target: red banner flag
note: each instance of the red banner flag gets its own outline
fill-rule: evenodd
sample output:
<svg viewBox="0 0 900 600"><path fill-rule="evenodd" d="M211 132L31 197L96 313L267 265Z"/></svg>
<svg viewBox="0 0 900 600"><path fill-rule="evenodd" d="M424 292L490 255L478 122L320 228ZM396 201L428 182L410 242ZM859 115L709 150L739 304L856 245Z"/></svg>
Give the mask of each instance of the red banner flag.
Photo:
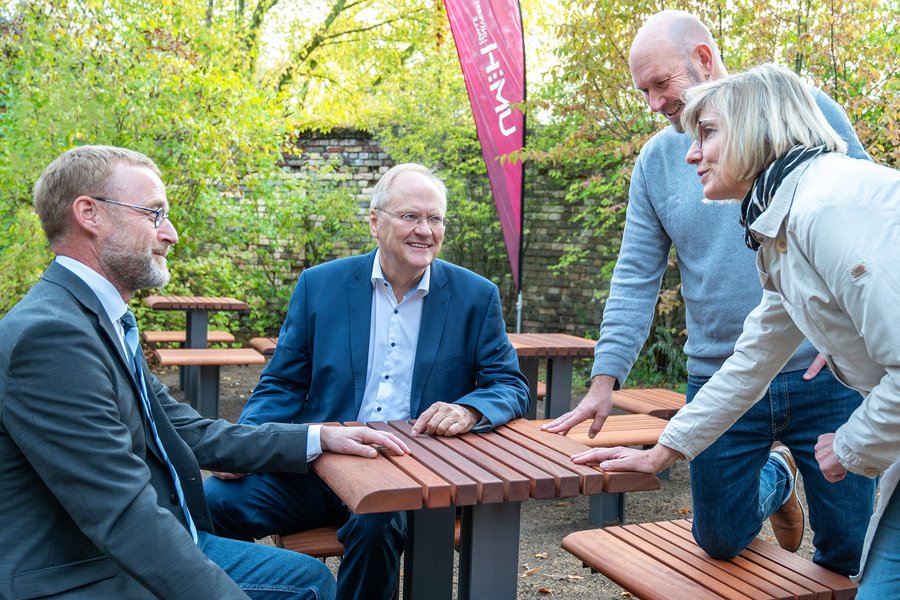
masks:
<svg viewBox="0 0 900 600"><path fill-rule="evenodd" d="M500 157L522 149L524 145L525 115L511 105L525 102L524 38L518 0L444 0L475 120L478 135L502 229L516 288L521 290L520 273L521 261L523 190L523 162L500 161Z"/></svg>

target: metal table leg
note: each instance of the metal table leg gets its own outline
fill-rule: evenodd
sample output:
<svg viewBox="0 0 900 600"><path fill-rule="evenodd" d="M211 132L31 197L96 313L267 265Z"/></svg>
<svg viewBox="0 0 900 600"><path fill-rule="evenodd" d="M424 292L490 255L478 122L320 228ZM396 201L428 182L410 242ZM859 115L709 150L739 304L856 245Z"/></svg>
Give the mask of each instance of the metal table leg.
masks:
<svg viewBox="0 0 900 600"><path fill-rule="evenodd" d="M458 599L463 600L483 598L515 599L517 594L518 570L518 556L521 502L507 502L496 504L481 504L463 508L459 565Z"/></svg>
<svg viewBox="0 0 900 600"><path fill-rule="evenodd" d="M455 507L446 508L424 509L407 512L407 536L404 554L403 598L409 600L424 598L439 600L451 600L453 588L453 564L455 517Z"/></svg>

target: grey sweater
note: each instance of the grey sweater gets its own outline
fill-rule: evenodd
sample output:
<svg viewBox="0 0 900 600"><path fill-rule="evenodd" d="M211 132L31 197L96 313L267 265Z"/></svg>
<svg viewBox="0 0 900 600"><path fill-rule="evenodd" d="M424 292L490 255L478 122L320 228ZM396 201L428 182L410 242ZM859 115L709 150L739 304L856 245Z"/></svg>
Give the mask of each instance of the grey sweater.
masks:
<svg viewBox="0 0 900 600"><path fill-rule="evenodd" d="M756 267L756 254L745 246L738 203L703 202L703 190L695 168L684 161L693 139L669 126L650 139L641 151L633 171L623 239L604 312L592 373L612 376L622 386L647 338L670 249L674 244L681 276L681 293L685 302L688 339L685 345L688 373L699 376L712 376L732 353L746 317L760 302L762 290ZM829 122L848 144L848 155L868 159L843 109L822 91L811 89L817 103ZM816 356L816 350L805 341L781 372L806 369Z"/></svg>

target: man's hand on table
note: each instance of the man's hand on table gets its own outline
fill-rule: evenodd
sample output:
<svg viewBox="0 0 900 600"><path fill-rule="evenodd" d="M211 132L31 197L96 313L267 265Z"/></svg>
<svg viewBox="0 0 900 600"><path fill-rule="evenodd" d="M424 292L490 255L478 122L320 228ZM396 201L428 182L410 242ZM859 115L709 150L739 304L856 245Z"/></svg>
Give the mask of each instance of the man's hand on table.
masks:
<svg viewBox="0 0 900 600"><path fill-rule="evenodd" d="M356 455L373 459L379 453L374 446L379 446L396 455L410 454L410 449L399 437L391 433L372 429L367 427L352 427L330 426L323 425L320 434L320 441L322 450L340 454Z"/></svg>
<svg viewBox="0 0 900 600"><path fill-rule="evenodd" d="M681 454L672 449L657 443L653 448L646 450L640 450L625 447L599 448L592 449L573 456L572 461L578 464L597 464L603 471L628 471L655 474L665 470L684 457Z"/></svg>
<svg viewBox="0 0 900 600"><path fill-rule="evenodd" d="M573 427L586 420L593 420L589 428L588 437L593 439L601 429L612 408L612 392L616 379L606 375L597 375L592 378L590 388L576 408L562 415L549 423L542 425L542 430L563 435L567 434Z"/></svg>
<svg viewBox="0 0 900 600"><path fill-rule="evenodd" d="M431 435L452 436L468 432L482 420L482 413L474 408L458 404L437 402L431 406L417 419L412 428L413 435L418 435L424 432Z"/></svg>

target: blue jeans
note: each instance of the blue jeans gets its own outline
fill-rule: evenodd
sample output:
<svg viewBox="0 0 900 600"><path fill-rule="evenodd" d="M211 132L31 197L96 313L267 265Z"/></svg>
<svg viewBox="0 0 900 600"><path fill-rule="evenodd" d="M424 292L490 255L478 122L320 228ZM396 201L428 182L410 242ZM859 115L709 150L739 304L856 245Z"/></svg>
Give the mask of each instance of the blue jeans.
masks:
<svg viewBox="0 0 900 600"><path fill-rule="evenodd" d="M887 507L879 523L870 548L865 568L856 600L881 600L891 598L900 598L900 491L895 490L890 499Z"/></svg>
<svg viewBox="0 0 900 600"><path fill-rule="evenodd" d="M780 463L768 459L771 446L777 439L790 449L803 479L815 549L813 560L824 567L845 575L857 574L866 529L874 507L875 481L850 473L839 483L828 483L822 475L814 455L814 447L820 434L834 431L845 422L863 399L858 393L841 385L826 368L811 381L803 381L801 371L779 374L771 383L766 395L754 405L724 434L690 463L691 486L694 516L693 534L698 544L712 557L727 559L740 553L760 532L763 522L788 499L789 477ZM687 401L691 401L708 378L688 376Z"/></svg>
<svg viewBox="0 0 900 600"><path fill-rule="evenodd" d="M341 600L389 600L393 598L399 579L400 558L406 538L406 514L402 512L359 515L352 514L333 491L315 474L261 473L247 475L239 479L226 481L212 477L205 479L204 486L215 531L220 535L240 540L259 539L272 533L290 533L331 525L339 526L338 539L344 546L344 556L339 568L337 580L337 597Z"/></svg>
<svg viewBox="0 0 900 600"><path fill-rule="evenodd" d="M335 581L333 575L324 563L306 555L265 545L219 537L202 531L198 533L198 546L210 560L220 566L233 581L253 600L331 600L335 598Z"/></svg>

